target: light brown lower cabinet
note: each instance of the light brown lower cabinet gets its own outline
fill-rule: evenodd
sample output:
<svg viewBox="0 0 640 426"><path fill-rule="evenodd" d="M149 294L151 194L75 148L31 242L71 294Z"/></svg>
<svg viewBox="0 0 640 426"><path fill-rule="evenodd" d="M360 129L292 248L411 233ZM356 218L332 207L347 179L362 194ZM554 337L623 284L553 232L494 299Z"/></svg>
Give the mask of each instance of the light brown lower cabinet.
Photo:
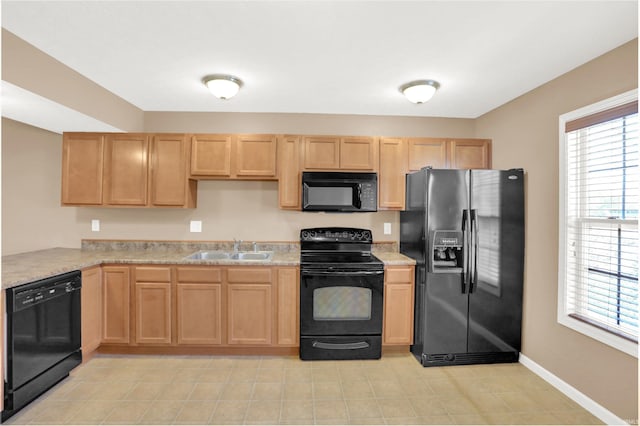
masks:
<svg viewBox="0 0 640 426"><path fill-rule="evenodd" d="M135 283L135 290L136 332L135 342L139 344L171 344L171 283Z"/></svg>
<svg viewBox="0 0 640 426"><path fill-rule="evenodd" d="M276 314L277 320L276 325L277 339L276 343L280 346L299 346L299 272L298 268L292 267L283 267L277 269L276 297L277 301L276 308L277 312Z"/></svg>
<svg viewBox="0 0 640 426"><path fill-rule="evenodd" d="M81 309L81 345L83 357L86 357L99 347L102 339L102 270L100 266L82 270Z"/></svg>
<svg viewBox="0 0 640 426"><path fill-rule="evenodd" d="M135 305L135 343L140 344L171 344L172 312L171 281L171 267L153 267L142 266L135 268L135 293L134 297Z"/></svg>
<svg viewBox="0 0 640 426"><path fill-rule="evenodd" d="M299 343L299 267L225 266L155 266L147 265L125 266L108 265L83 270L82 319L82 353L90 353L101 344L156 346L297 347ZM413 344L414 265L390 265L385 267L383 330L383 346Z"/></svg>
<svg viewBox="0 0 640 426"><path fill-rule="evenodd" d="M102 343L126 344L130 343L130 268L127 266L104 266L102 269L102 281L103 286L102 311L103 318L102 323Z"/></svg>
<svg viewBox="0 0 640 426"><path fill-rule="evenodd" d="M177 267L176 314L177 345L219 345L223 343L222 310L223 294L222 279L222 269L218 267Z"/></svg>
<svg viewBox="0 0 640 426"><path fill-rule="evenodd" d="M409 345L413 343L414 286L414 266L387 266L385 269L384 302L383 345Z"/></svg>
<svg viewBox="0 0 640 426"><path fill-rule="evenodd" d="M229 267L227 271L227 343L231 345L268 345L272 343L273 320L272 309L273 305L272 288L272 268L258 268L254 267L234 268Z"/></svg>

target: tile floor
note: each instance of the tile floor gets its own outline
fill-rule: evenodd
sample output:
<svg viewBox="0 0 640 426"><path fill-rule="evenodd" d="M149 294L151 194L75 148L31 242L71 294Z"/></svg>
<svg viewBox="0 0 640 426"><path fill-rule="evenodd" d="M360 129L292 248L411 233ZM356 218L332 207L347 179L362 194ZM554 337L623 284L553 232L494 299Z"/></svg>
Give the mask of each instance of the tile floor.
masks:
<svg viewBox="0 0 640 426"><path fill-rule="evenodd" d="M7 422L11 424L602 424L599 420L520 364L507 364L422 368L410 354L384 355L381 360L304 362L295 357L181 356L115 356L99 355L73 371L71 375Z"/></svg>

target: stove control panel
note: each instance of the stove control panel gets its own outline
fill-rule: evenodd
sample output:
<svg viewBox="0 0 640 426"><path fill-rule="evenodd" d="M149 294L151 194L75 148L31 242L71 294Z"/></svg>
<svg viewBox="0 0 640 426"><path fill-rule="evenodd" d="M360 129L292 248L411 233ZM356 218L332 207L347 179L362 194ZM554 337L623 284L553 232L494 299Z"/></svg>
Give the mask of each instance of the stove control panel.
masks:
<svg viewBox="0 0 640 426"><path fill-rule="evenodd" d="M355 228L329 227L331 228L311 228L301 230L300 237L300 242L342 242L347 243L351 242L358 243L373 243L371 230Z"/></svg>

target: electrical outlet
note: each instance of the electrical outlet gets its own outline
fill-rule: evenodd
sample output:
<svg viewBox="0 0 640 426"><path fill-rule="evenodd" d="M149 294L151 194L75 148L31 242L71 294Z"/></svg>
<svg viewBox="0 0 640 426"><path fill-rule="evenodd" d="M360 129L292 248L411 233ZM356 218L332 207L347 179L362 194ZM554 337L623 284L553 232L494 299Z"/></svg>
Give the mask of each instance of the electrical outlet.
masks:
<svg viewBox="0 0 640 426"><path fill-rule="evenodd" d="M194 220L190 221L190 232L202 232L202 221L199 221Z"/></svg>
<svg viewBox="0 0 640 426"><path fill-rule="evenodd" d="M91 220L91 230L94 232L99 232L100 230L100 220L96 219L92 219L94 220Z"/></svg>
<svg viewBox="0 0 640 426"><path fill-rule="evenodd" d="M392 233L391 230L391 223L384 223L384 234L386 235L390 235Z"/></svg>

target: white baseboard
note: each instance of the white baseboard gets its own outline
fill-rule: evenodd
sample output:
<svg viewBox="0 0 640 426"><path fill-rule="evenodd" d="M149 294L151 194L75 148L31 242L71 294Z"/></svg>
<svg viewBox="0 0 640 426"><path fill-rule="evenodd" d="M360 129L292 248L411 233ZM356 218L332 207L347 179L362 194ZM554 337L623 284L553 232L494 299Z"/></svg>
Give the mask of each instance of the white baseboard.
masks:
<svg viewBox="0 0 640 426"><path fill-rule="evenodd" d="M520 363L539 376L598 418L608 425L625 425L629 424L581 392L552 373L522 354L519 354L519 361Z"/></svg>

